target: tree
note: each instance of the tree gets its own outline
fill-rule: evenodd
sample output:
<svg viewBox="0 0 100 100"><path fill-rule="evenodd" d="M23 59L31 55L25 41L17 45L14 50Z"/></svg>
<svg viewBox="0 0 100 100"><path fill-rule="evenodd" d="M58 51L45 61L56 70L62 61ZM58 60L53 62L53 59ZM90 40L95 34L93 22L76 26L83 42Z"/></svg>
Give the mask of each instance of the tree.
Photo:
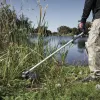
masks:
<svg viewBox="0 0 100 100"><path fill-rule="evenodd" d="M72 33L76 35L79 34L79 30L75 27L73 28L72 29Z"/></svg>
<svg viewBox="0 0 100 100"><path fill-rule="evenodd" d="M40 26L36 28L33 30L33 33L37 33L37 35L39 31L41 31L41 35L47 36L51 34L51 31L47 29L49 28L45 26Z"/></svg>
<svg viewBox="0 0 100 100"><path fill-rule="evenodd" d="M59 33L57 32L52 32L52 35L57 35Z"/></svg>
<svg viewBox="0 0 100 100"><path fill-rule="evenodd" d="M19 20L17 17L16 22L16 24L18 28L22 28L27 30L27 33L30 32L30 31L32 27L31 23L32 25L32 22L28 20L30 19L26 17L22 14L22 16L21 14Z"/></svg>
<svg viewBox="0 0 100 100"><path fill-rule="evenodd" d="M53 33L49 30L46 30L46 36L48 36L52 34Z"/></svg>
<svg viewBox="0 0 100 100"><path fill-rule="evenodd" d="M71 33L71 29L69 27L65 26L61 26L57 28L58 32L62 34L66 34Z"/></svg>

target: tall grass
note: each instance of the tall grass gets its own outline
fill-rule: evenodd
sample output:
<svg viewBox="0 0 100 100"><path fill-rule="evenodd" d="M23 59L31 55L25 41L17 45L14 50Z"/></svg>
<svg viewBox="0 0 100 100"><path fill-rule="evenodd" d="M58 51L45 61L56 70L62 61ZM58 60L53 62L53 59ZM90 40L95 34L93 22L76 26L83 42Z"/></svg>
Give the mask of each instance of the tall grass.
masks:
<svg viewBox="0 0 100 100"><path fill-rule="evenodd" d="M10 80L15 80L13 79L19 78L21 77L21 73L24 71L29 69L29 67L30 67L41 61L44 57L44 51L43 40L44 28L46 24L45 18L47 6L45 7L44 12L44 14L42 10L43 10L41 3L40 5L40 1L38 1L38 5L40 13L39 21L38 26L38 43L33 44L29 44L28 41L28 33L32 32L31 31L31 25L27 18L25 18L23 14L20 17L20 19L18 19L16 13L14 9L12 10L10 10L10 5L6 5L6 6L2 4L1 8L0 9L0 39L1 42L0 47L1 47L0 54L0 68L1 72L0 73L1 79L2 79L8 84ZM41 68L37 68L36 70L38 73L41 72L43 73L44 66L46 67L46 63L43 65L40 66L42 66Z"/></svg>

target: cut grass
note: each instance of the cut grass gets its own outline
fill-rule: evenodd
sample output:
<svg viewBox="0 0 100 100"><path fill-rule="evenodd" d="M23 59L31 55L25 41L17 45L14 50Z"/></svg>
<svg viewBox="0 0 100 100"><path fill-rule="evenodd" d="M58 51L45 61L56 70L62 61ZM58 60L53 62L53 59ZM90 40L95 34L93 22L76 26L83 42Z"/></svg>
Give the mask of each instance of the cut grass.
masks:
<svg viewBox="0 0 100 100"><path fill-rule="evenodd" d="M77 77L78 78L82 78L88 74L89 72L88 68L86 67L73 67L71 66L67 67L64 66L58 69L60 70L58 71L54 65L51 71L50 69L50 73L43 75L46 77L42 77L41 76L42 80L40 83L36 84L35 82L31 83L27 80L16 79L14 80L10 80L6 87L5 88L2 84L0 90L0 92L1 96L7 100L99 100L100 96L100 90L96 90L95 85L99 83L100 82L93 82L83 83L79 81L75 81Z"/></svg>

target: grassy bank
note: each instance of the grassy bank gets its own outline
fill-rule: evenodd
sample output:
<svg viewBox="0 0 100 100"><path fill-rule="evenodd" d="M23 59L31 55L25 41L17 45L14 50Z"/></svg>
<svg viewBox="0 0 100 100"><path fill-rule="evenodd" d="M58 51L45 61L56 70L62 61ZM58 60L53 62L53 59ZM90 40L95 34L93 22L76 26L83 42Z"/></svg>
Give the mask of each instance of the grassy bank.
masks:
<svg viewBox="0 0 100 100"><path fill-rule="evenodd" d="M63 56L62 63L60 63L53 57L42 64L32 72L37 74L36 80L35 78L32 82L29 78L28 80L22 78L22 72L28 70L32 66L36 64L46 57L45 56L49 55L50 53L49 49L46 50L47 53L44 57L43 40L42 42L40 38L40 42L38 43L32 44L26 45L28 44L23 44L19 45L15 43L14 44L10 43L8 47L4 50L0 52L0 97L1 97L5 100L99 100L100 96L100 90L96 90L95 85L98 84L99 84L99 82L95 82L83 83L79 81L90 73L88 67L80 66L74 66L64 65L63 60L64 60Z"/></svg>
<svg viewBox="0 0 100 100"><path fill-rule="evenodd" d="M82 83L81 81L75 81L76 79L80 79L79 80L86 76L89 72L88 68L84 67L66 66L59 66L59 67L55 65L55 67L53 64L52 68L51 66L48 73L44 72L43 74L44 77L41 76L41 82L37 81L30 82L29 80L16 79L10 80L8 84L4 85L4 81L2 80L1 79L0 86L0 94L3 99L4 97L4 100L99 100L100 96L100 90L96 90L95 85L99 83L97 82Z"/></svg>

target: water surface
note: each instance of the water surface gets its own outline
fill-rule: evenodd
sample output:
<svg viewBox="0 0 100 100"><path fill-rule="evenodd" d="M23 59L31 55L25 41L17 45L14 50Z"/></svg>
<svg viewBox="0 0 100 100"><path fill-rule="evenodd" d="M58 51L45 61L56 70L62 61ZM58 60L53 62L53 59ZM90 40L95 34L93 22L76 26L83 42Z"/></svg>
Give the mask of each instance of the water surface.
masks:
<svg viewBox="0 0 100 100"><path fill-rule="evenodd" d="M73 42L74 43L67 46L63 49L61 50L56 54L55 53L56 60L59 60L57 61L62 62L62 59L63 57L64 59L63 63L64 62L66 63L64 64L79 65L88 65L88 59L86 50L85 45L86 40L87 42L87 38L85 37L81 37L79 38ZM55 50L59 48L63 45L69 41L74 37L71 36L49 36L44 38L45 43L44 48L48 48L52 53L52 50ZM36 37L31 37L30 40L32 42L38 42L38 38ZM65 55L65 56L62 55L66 54Z"/></svg>

